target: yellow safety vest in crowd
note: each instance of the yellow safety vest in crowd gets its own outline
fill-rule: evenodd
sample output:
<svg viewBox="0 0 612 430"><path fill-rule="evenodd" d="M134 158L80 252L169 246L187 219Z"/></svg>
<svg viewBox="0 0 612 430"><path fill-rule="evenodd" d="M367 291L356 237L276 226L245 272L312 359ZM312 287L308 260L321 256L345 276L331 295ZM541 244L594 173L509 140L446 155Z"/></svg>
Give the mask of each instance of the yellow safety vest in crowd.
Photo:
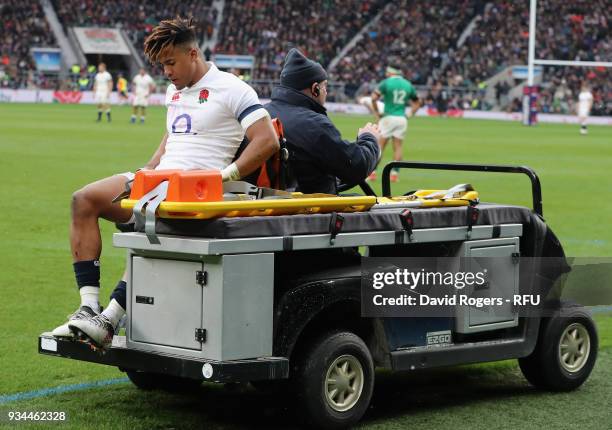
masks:
<svg viewBox="0 0 612 430"><path fill-rule="evenodd" d="M124 78L119 78L117 82L117 89L121 92L127 91L127 80Z"/></svg>
<svg viewBox="0 0 612 430"><path fill-rule="evenodd" d="M74 74L79 74L80 72L80 66L78 64L74 64L71 68L71 72Z"/></svg>

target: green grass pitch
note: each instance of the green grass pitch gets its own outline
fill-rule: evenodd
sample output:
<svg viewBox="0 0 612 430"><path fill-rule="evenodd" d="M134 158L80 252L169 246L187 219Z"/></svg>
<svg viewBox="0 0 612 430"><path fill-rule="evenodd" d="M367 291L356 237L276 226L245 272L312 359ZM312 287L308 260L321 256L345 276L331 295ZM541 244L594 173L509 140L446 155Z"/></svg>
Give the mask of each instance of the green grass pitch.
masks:
<svg viewBox="0 0 612 430"><path fill-rule="evenodd" d="M37 335L58 325L78 305L68 241L70 193L93 180L143 166L157 146L165 128L165 110L151 107L146 125L129 124L129 107L113 107L113 122L96 124L94 106L0 104L0 263L0 364L0 396L58 386L123 377L117 369L81 362L37 355ZM612 210L612 127L589 127L589 136L579 136L578 126L541 124L530 129L517 123L430 118L411 119L403 153L406 160L526 165L531 167L541 176L545 217L570 256L612 257L612 232L610 225ZM550 394L533 390L522 377L514 361L460 367L413 374L380 373L371 407L363 420L363 428L452 428L457 429L565 427L600 428L612 422L612 411L608 404L612 389L612 317L601 313L597 318L601 340L600 358L591 379L578 391L567 394ZM139 391L128 383L0 405L0 427L6 424L6 411L67 411L69 422L58 427L79 429L85 427L146 429L157 428L251 428L256 422L266 427L288 428L293 421L287 406L251 389L236 389L206 384L198 394L180 395ZM393 186L396 193L421 188L446 188L465 181L474 184L484 201L531 205L529 179L518 175L402 170L400 183ZM112 225L103 222L102 289L103 304L122 273L124 254L111 246ZM346 138L352 141L359 127L372 118L336 115L332 117ZM382 164L391 158L391 148L387 148ZM380 180L373 187L380 191Z"/></svg>

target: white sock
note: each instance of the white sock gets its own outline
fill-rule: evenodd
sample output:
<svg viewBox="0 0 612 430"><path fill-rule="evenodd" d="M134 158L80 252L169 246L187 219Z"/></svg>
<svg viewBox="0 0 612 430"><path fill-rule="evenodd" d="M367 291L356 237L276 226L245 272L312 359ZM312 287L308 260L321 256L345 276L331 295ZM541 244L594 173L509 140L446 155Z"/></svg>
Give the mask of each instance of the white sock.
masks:
<svg viewBox="0 0 612 430"><path fill-rule="evenodd" d="M109 304L109 306L101 313L107 317L108 317L114 327L116 327L120 319L125 315L125 311L114 298Z"/></svg>
<svg viewBox="0 0 612 430"><path fill-rule="evenodd" d="M95 311L100 312L99 297L99 287L87 286L79 288L79 292L81 297L81 306L88 306Z"/></svg>

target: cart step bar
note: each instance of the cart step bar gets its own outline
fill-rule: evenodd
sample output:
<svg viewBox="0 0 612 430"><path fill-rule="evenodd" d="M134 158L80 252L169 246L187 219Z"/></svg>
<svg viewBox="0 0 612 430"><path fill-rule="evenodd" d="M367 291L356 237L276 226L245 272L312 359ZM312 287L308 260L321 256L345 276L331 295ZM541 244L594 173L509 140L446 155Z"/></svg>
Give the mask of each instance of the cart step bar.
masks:
<svg viewBox="0 0 612 430"><path fill-rule="evenodd" d="M119 367L123 370L138 370L155 373L160 373L210 382L245 382L259 380L267 380L287 378L289 373L289 359L282 357L266 357L250 359L223 361L187 358L168 354L154 353L125 348L125 336L115 336L112 347L105 353L93 350L90 345L82 342L53 337L50 333L44 333L39 336L38 349L40 354L55 356ZM205 369L207 377L204 376Z"/></svg>

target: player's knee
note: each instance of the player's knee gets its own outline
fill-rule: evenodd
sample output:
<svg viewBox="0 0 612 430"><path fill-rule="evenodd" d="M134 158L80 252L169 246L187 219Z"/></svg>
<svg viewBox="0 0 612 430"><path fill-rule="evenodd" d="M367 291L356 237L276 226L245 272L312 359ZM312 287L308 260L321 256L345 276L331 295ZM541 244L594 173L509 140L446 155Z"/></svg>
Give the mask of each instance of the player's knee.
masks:
<svg viewBox="0 0 612 430"><path fill-rule="evenodd" d="M73 218L80 217L95 215L96 213L95 203L89 194L86 188L82 188L72 194L71 207Z"/></svg>

